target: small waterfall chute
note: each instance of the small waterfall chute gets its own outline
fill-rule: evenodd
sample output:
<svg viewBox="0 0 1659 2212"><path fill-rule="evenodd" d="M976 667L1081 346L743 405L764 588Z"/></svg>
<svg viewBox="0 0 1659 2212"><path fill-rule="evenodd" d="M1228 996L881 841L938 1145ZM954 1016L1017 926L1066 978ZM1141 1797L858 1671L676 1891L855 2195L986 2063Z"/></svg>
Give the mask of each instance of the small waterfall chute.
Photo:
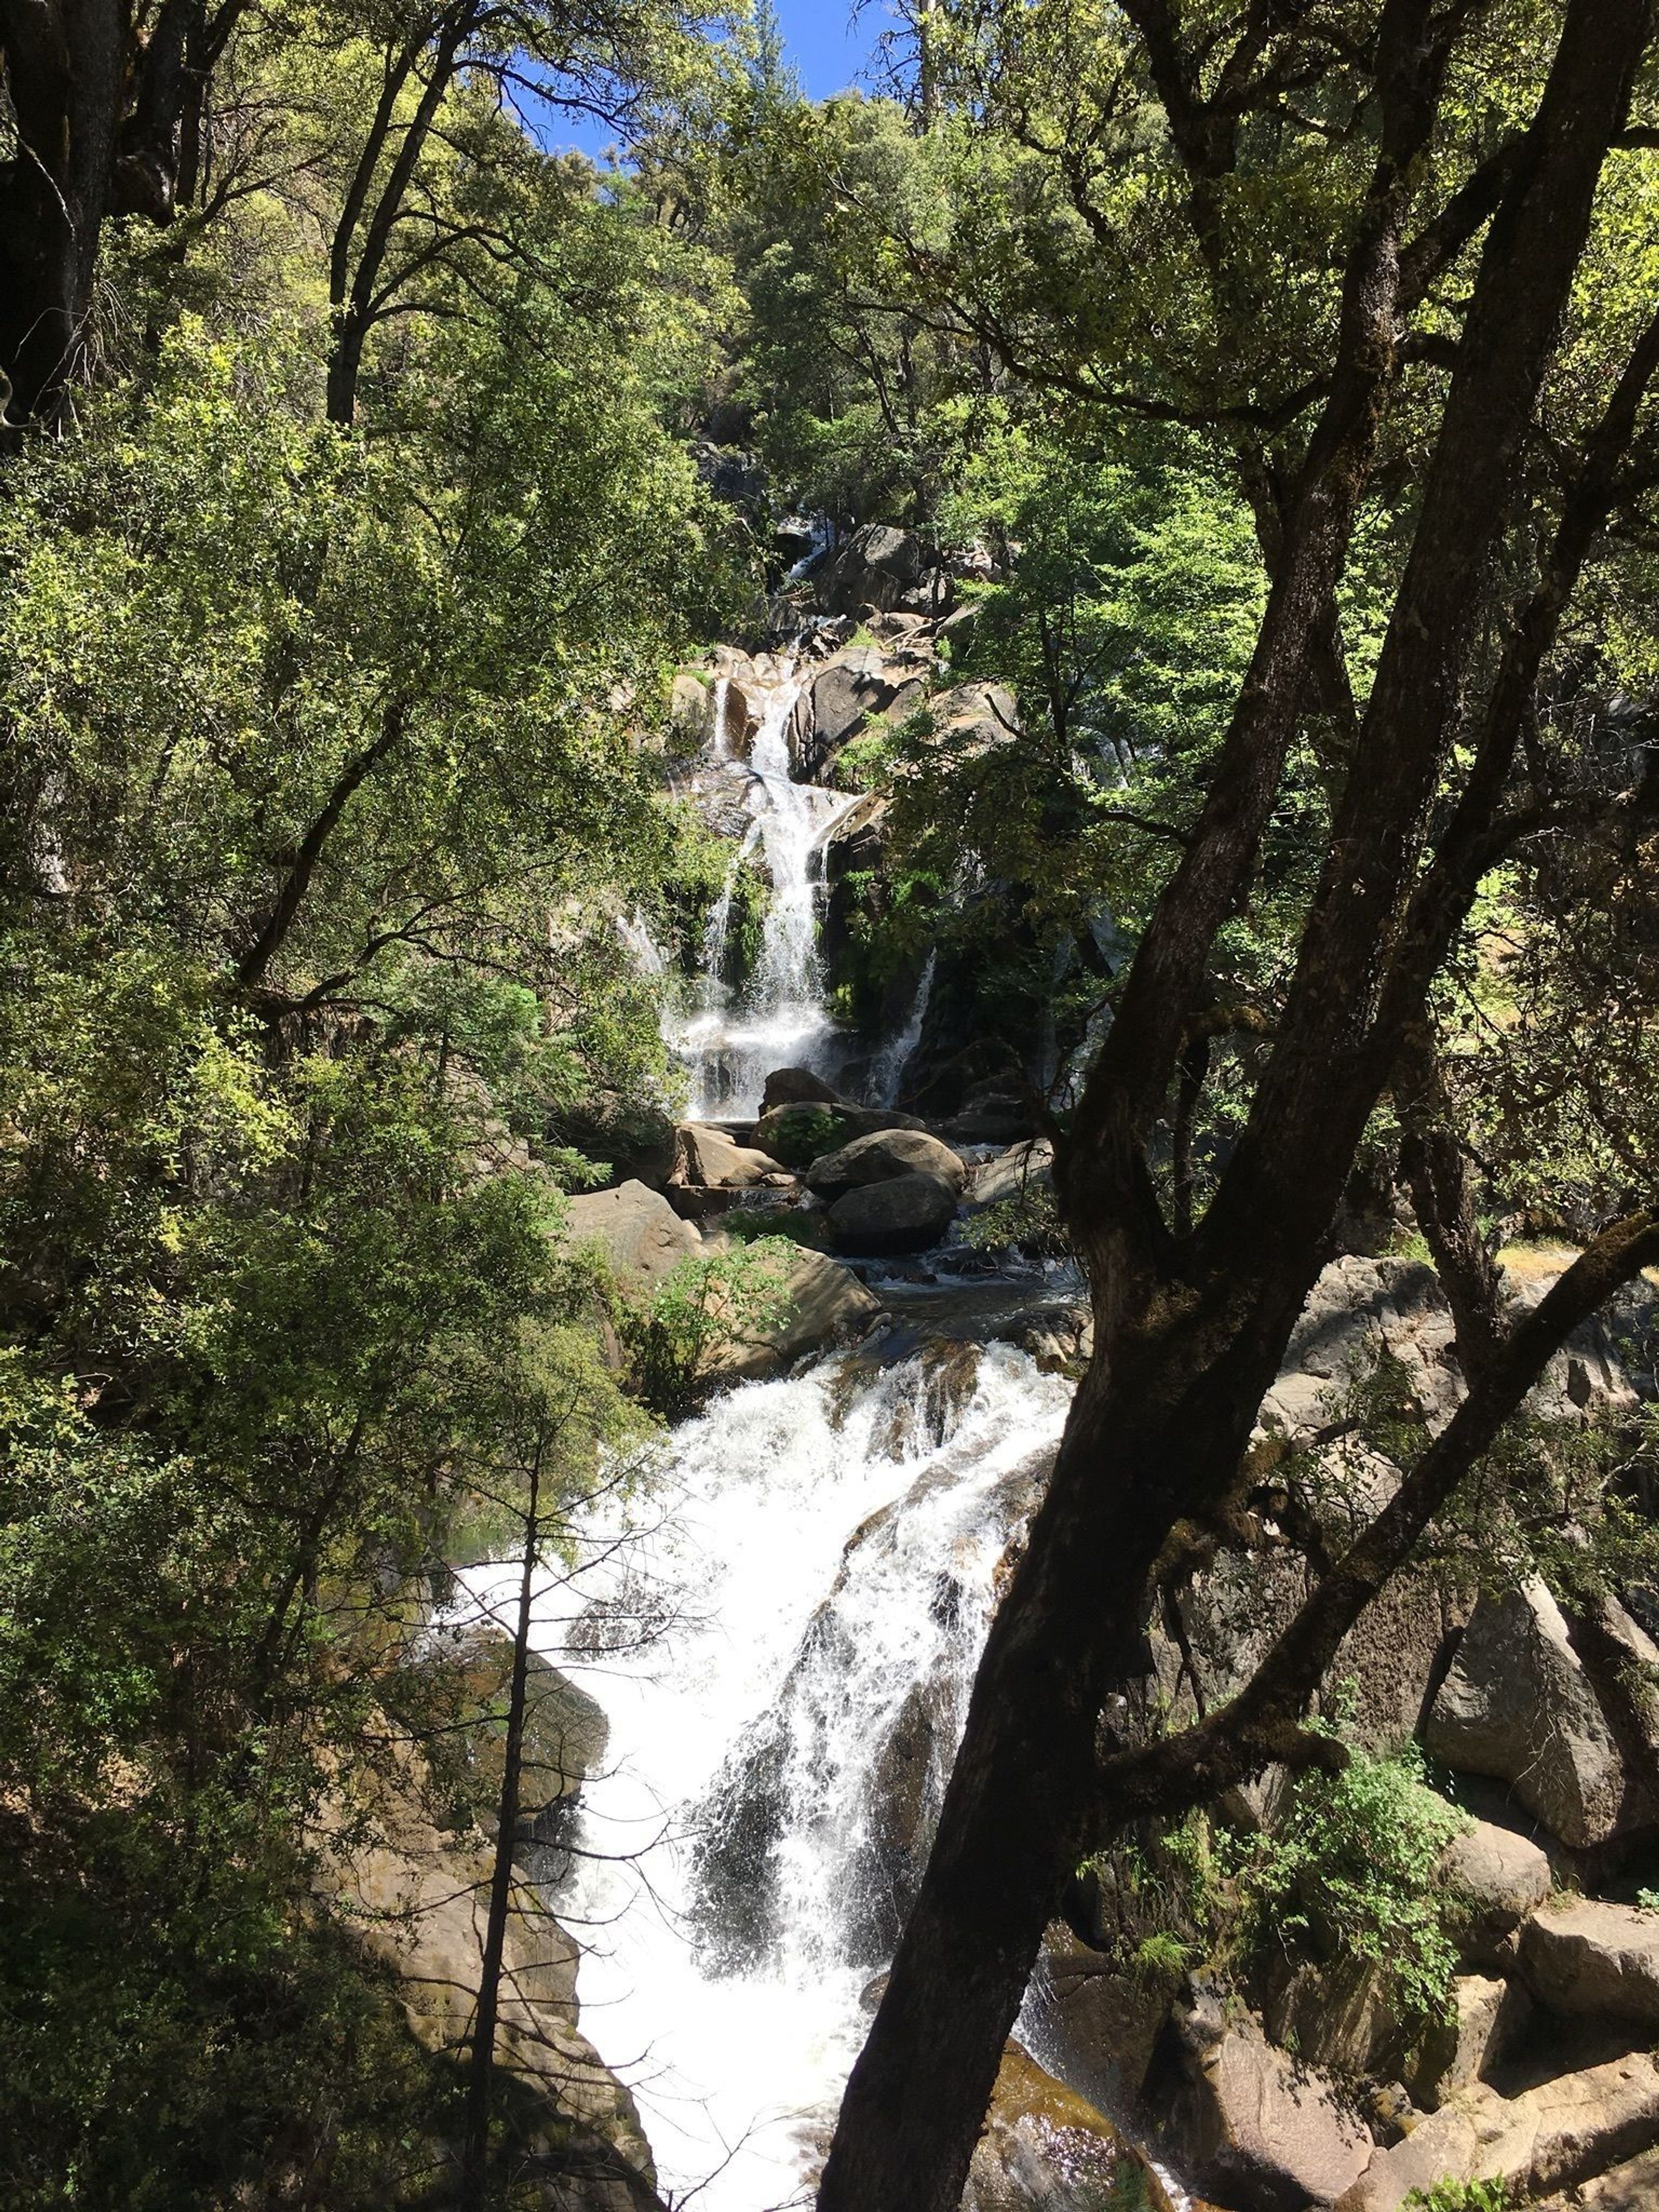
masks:
<svg viewBox="0 0 1659 2212"><path fill-rule="evenodd" d="M937 951L929 949L904 1028L878 1054L872 1067L871 1090L878 1103L888 1108L896 1103L907 1066L919 1046L930 1003L937 963Z"/></svg>
<svg viewBox="0 0 1659 2212"><path fill-rule="evenodd" d="M669 1042L689 1074L692 1119L751 1118L758 1113L764 1078L782 1064L816 1066L834 1058L835 1035L817 944L825 841L841 817L858 802L859 795L831 792L793 780L788 735L790 722L806 681L791 657L765 670L757 688L763 702L760 723L750 747L748 796L751 828L708 921L692 1013L667 1020ZM740 993L733 994L724 975L736 867L759 848L770 884L757 969Z"/></svg>

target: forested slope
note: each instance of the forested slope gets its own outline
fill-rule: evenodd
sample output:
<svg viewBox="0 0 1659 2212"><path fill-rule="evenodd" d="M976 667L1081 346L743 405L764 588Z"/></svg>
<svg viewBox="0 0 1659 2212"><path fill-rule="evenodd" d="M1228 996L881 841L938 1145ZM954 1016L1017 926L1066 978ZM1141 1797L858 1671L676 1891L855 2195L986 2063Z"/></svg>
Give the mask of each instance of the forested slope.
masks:
<svg viewBox="0 0 1659 2212"><path fill-rule="evenodd" d="M1342 1638L1395 1571L1444 1540L1493 1599L1547 1571L1586 1616L1652 1579L1651 1433L1622 1410L1585 1446L1594 1480L1527 1427L1522 1408L1571 1331L1655 1262L1659 125L1650 24L1626 0L1040 1L902 9L866 95L800 94L775 26L678 1L0 4L0 2190L21 2208L557 2202L557 2190L645 2191L628 2100L574 2034L543 2078L469 2097L464 2033L411 2033L380 1920L340 1869L420 1830L506 1899L520 1696L434 1633L455 1570L486 1556L556 1555L595 1486L650 1480L658 1424L696 1404L712 1342L776 1331L766 1259L739 1249L647 1312L564 1231L596 1188L686 1185L684 1074L665 1042L718 918L727 981L752 981L769 878L703 803L710 700L822 666L786 732L800 776L846 799L825 899L826 1004L849 1064L904 1041L902 1109L1054 1147L981 1235L1085 1271L1093 1325L1054 1483L998 1620L939 1838L824 2181L826 2206L950 2211L1048 1918L1127 1821L1176 1821L1270 1764L1339 1767L1329 1731L1302 1725ZM1101 1724L1149 1620L1262 1507L1258 1419L1327 1263L1341 1248L1431 1262L1455 1321L1457 1410L1370 1407L1400 1481L1220 1708L1129 1739ZM628 156L608 167L551 152L573 113L612 121ZM1498 1254L1553 1239L1554 1288L1519 1301Z"/></svg>

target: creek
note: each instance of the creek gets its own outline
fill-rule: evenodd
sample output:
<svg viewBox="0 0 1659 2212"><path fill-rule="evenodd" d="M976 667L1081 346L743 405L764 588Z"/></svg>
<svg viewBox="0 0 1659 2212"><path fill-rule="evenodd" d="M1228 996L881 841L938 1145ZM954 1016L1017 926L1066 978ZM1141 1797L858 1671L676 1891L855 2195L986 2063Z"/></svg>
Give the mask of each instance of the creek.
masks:
<svg viewBox="0 0 1659 2212"><path fill-rule="evenodd" d="M893 1318L872 1342L784 1376L738 1385L672 1432L647 1485L597 1502L577 1532L574 1570L550 1581L535 1607L535 1648L604 1708L610 1738L550 1902L583 1948L579 1990L583 2029L635 2094L669 2202L694 2191L708 2212L758 2212L809 2202L843 2086L923 1863L1007 1559L1037 1497L1066 1416L1071 1386L1006 1340L1021 1310L1054 1296L1043 1277L920 1288L899 1269L872 1280ZM665 989L664 1036L685 1067L694 1117L752 1118L768 1073L787 1064L833 1076L847 1057L829 1009L817 938L824 839L857 797L794 781L788 727L804 680L783 656L750 688L758 720L744 758L725 687L716 689L700 790L741 797L749 822L704 935L702 975L682 999ZM758 857L771 885L753 975L739 994L726 980L735 871ZM932 963L907 1022L866 1066L866 1091L890 1097L921 1027ZM516 1569L474 1577L475 1590L500 1604ZM642 965L666 964L641 935ZM1021 2030L1041 2057L1040 2020Z"/></svg>

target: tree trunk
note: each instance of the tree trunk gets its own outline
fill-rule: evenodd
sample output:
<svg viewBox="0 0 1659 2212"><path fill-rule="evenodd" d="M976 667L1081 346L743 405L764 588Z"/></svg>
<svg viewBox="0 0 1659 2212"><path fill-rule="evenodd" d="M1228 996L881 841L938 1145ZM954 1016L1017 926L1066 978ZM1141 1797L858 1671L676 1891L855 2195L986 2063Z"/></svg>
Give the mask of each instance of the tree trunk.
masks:
<svg viewBox="0 0 1659 2212"><path fill-rule="evenodd" d="M1060 1189L1093 1284L1097 1341L1025 1557L990 1633L922 1889L846 2099L820 2191L820 2212L957 2212L981 2116L1048 1919L1083 1851L1116 1824L1097 1751L1097 1717L1114 1685L1136 1673L1155 1562L1179 1524L1226 1504L1258 1410L1313 1281L1364 1121L1389 1073L1409 1004L1380 988L1466 670L1473 614L1505 517L1507 489L1587 236L1595 185L1646 37L1646 16L1625 0L1571 0L1524 173L1498 217L1477 281L1411 562L1380 665L1327 875L1310 922L1289 1018L1218 1201L1190 1243L1171 1238L1152 1199L1143 1146L1163 1101L1195 987L1272 796L1320 622L1333 601L1358 489L1350 471L1381 389L1363 343L1351 348L1352 395L1327 413L1331 433L1352 450L1310 483L1271 596L1262 640L1194 841L1158 913L1082 1107ZM1425 12L1396 2L1386 16L1399 39L1402 112L1423 98ZM1375 270L1356 260L1347 307L1375 328L1399 258L1384 229ZM1373 1018L1390 1003L1393 1037Z"/></svg>
<svg viewBox="0 0 1659 2212"><path fill-rule="evenodd" d="M466 2101L460 2212L484 2212L487 2198L489 2128L495 2042L507 1925L511 1905L514 1851L519 1820L532 1606L540 1541L539 1506L543 1445L539 1439L531 1462L523 1566L516 1618L501 1788L499 1800L496 1838Z"/></svg>
<svg viewBox="0 0 1659 2212"><path fill-rule="evenodd" d="M382 97L337 229L331 258L331 300L334 338L327 372L326 412L329 420L347 429L354 423L364 345L386 303L380 288L386 253L419 159L455 76L461 52L477 25L477 0L455 0L439 20L428 52L428 72L413 114L406 125L360 242L358 233L381 156L395 134L395 97L414 72L421 46L413 40L398 57L389 58Z"/></svg>
<svg viewBox="0 0 1659 2212"><path fill-rule="evenodd" d="M54 0L52 5L0 0L0 44L17 131L17 150L0 171L0 366L12 384L11 419L55 422L65 386L84 372L88 344L88 312L100 231L110 203L131 37L127 0Z"/></svg>
<svg viewBox="0 0 1659 2212"><path fill-rule="evenodd" d="M1097 1716L1114 1686L1143 1671L1144 1624L1152 1570L1183 1501L1207 1485L1212 1468L1236 1466L1276 1363L1268 1349L1229 1379L1221 1362L1203 1363L1188 1325L1123 1360L1115 1384L1107 1385L1097 1363L1081 1385L1024 1559L991 1630L923 1886L868 2041L850 2081L818 2202L837 2212L957 2212L978 2128L1047 1923L1100 1821Z"/></svg>
<svg viewBox="0 0 1659 2212"><path fill-rule="evenodd" d="M203 0L163 0L142 45L135 36L132 0L0 0L0 61L16 124L17 151L0 169L0 392L9 382L10 421L52 428L60 417L66 392L87 375L93 344L89 311L102 226L110 215L138 214L162 224L172 220L185 153L192 190L206 81L246 0L226 0L210 22Z"/></svg>

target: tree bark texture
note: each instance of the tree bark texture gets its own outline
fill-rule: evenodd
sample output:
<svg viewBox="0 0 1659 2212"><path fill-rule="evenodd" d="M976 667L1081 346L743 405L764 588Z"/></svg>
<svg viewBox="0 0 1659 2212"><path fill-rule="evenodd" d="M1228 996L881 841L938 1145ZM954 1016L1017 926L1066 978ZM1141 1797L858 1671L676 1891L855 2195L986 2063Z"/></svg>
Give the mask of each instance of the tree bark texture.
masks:
<svg viewBox="0 0 1659 2212"><path fill-rule="evenodd" d="M531 1620L541 1538L539 1507L543 1446L539 1441L531 1460L525 1528L525 1547L514 1633L501 1787L497 1810L497 1827L467 2093L460 2200L462 2212L483 2212L488 2200L489 2151L495 2042L508 1916L511 1909L514 1855L520 1812Z"/></svg>
<svg viewBox="0 0 1659 2212"><path fill-rule="evenodd" d="M85 368L88 316L99 235L111 201L131 36L128 0L57 0L53 5L0 0L0 42L17 131L17 150L0 172L0 364L11 381L13 420L52 416L59 392Z"/></svg>
<svg viewBox="0 0 1659 2212"><path fill-rule="evenodd" d="M226 0L210 18L204 0L163 0L144 38L137 33L132 0L0 0L0 56L18 137L15 152L0 168L0 372L11 388L6 412L13 423L54 424L67 390L85 377L90 357L93 284L103 224L112 215L136 214L165 223L175 211L187 120L199 127L204 78L217 59L246 0ZM200 165L193 145L187 162L191 179Z"/></svg>

